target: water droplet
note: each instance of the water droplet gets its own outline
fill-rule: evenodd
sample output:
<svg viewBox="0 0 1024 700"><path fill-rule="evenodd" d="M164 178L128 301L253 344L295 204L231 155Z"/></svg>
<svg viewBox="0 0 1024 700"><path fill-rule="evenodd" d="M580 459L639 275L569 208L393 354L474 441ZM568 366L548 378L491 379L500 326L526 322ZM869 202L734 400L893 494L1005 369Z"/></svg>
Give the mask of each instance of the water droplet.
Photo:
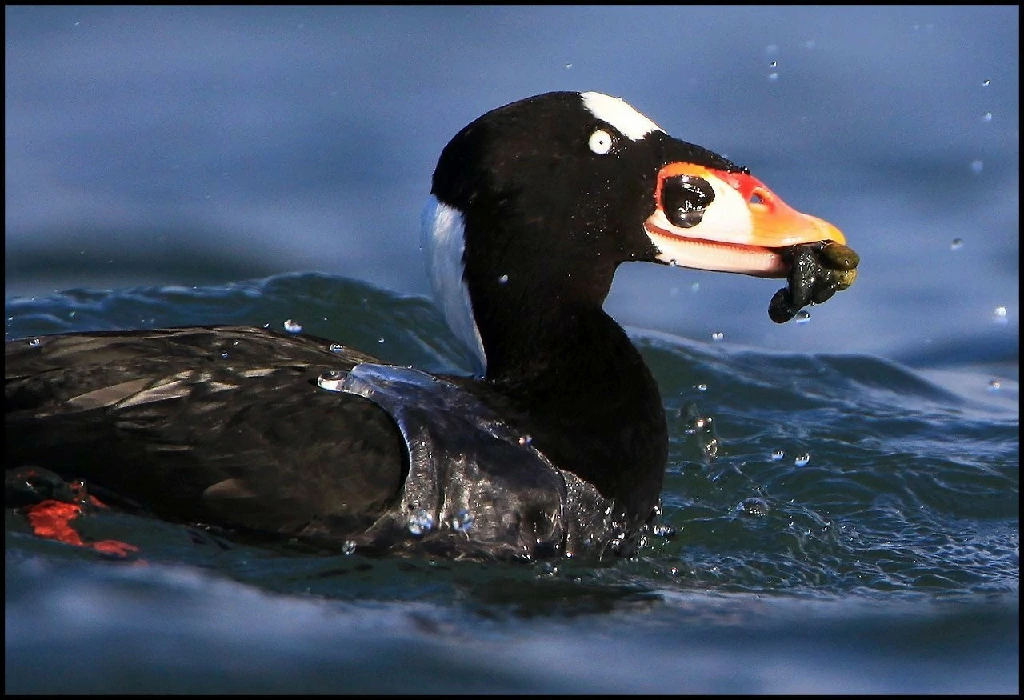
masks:
<svg viewBox="0 0 1024 700"><path fill-rule="evenodd" d="M570 63L566 63L568 64L565 64L565 69L568 70L572 68L574 64Z"/></svg>
<svg viewBox="0 0 1024 700"><path fill-rule="evenodd" d="M335 353L340 353L344 351L344 346L340 344L336 343L332 343L328 348L330 352Z"/></svg>
<svg viewBox="0 0 1024 700"><path fill-rule="evenodd" d="M696 292L699 290L700 286L699 282L693 282L690 287L692 292Z"/></svg>
<svg viewBox="0 0 1024 700"><path fill-rule="evenodd" d="M988 390L993 391L998 391L1001 387L1001 382L997 379L993 379L988 382Z"/></svg>
<svg viewBox="0 0 1024 700"><path fill-rule="evenodd" d="M452 529L461 532L466 532L471 528L476 517L466 509L461 509L452 517L451 524Z"/></svg>
<svg viewBox="0 0 1024 700"><path fill-rule="evenodd" d="M382 337L379 337L377 341L379 344L383 344L385 341L386 340Z"/></svg>
<svg viewBox="0 0 1024 700"><path fill-rule="evenodd" d="M950 245L950 249L954 251L960 250L963 246L964 240L958 237L953 239Z"/></svg>
<svg viewBox="0 0 1024 700"><path fill-rule="evenodd" d="M228 359L229 355L230 354L226 351L224 351L220 353L220 357L223 359Z"/></svg>
<svg viewBox="0 0 1024 700"><path fill-rule="evenodd" d="M981 117L982 121L987 123L992 121L993 117L992 113L990 112L986 112Z"/></svg>
<svg viewBox="0 0 1024 700"><path fill-rule="evenodd" d="M342 551L346 556L355 553L357 546L356 542L352 540L346 540L342 546Z"/></svg>
<svg viewBox="0 0 1024 700"><path fill-rule="evenodd" d="M722 332L713 332L711 336L712 340L715 341L720 341L724 339L724 333Z"/></svg>
<svg viewBox="0 0 1024 700"><path fill-rule="evenodd" d="M777 449L772 451L769 458L773 461L779 461L783 459L785 455L785 451L781 449Z"/></svg>
<svg viewBox="0 0 1024 700"><path fill-rule="evenodd" d="M809 462L811 457L809 453L805 453L800 455L795 458L794 463L796 466L801 467L806 466Z"/></svg>
<svg viewBox="0 0 1024 700"><path fill-rule="evenodd" d="M762 517L768 514L771 510L769 505L764 499L758 498L748 498L741 502L737 507L737 511L745 515L756 517Z"/></svg>
<svg viewBox="0 0 1024 700"><path fill-rule="evenodd" d="M329 370L324 372L318 377L317 382L318 386L323 389L329 391L342 391L342 387L346 374L345 372L338 370Z"/></svg>
<svg viewBox="0 0 1024 700"><path fill-rule="evenodd" d="M777 61L774 61L774 60L770 62L770 68L776 68L777 66Z"/></svg>
<svg viewBox="0 0 1024 700"><path fill-rule="evenodd" d="M982 82L982 86L984 87L988 87L990 85L991 81L988 79L987 79Z"/></svg>
<svg viewBox="0 0 1024 700"><path fill-rule="evenodd" d="M546 561L539 564L540 575L551 576L557 573L557 567L551 562Z"/></svg>
<svg viewBox="0 0 1024 700"><path fill-rule="evenodd" d="M996 323L1004 325L1008 323L1007 309L1003 306L999 306L994 309L993 314L993 319Z"/></svg>
<svg viewBox="0 0 1024 700"><path fill-rule="evenodd" d="M669 525L661 524L657 524L652 527L652 533L658 537L669 538L673 537L676 533L675 529Z"/></svg>
<svg viewBox="0 0 1024 700"><path fill-rule="evenodd" d="M509 276L506 274L504 274L499 277L498 282L501 284L507 284L509 280Z"/></svg>
<svg viewBox="0 0 1024 700"><path fill-rule="evenodd" d="M699 391L703 392L707 390L707 385L702 383L703 384L700 384L696 385L696 389Z"/></svg>
<svg viewBox="0 0 1024 700"><path fill-rule="evenodd" d="M981 173L983 169L983 160L977 159L972 162L970 166L972 171L977 174Z"/></svg>
<svg viewBox="0 0 1024 700"><path fill-rule="evenodd" d="M284 320L283 326L286 331L290 333L299 333L303 330L301 324L291 319Z"/></svg>
<svg viewBox="0 0 1024 700"><path fill-rule="evenodd" d="M805 310L800 310L795 317L795 322L798 324L805 324L809 322L811 318L810 313Z"/></svg>
<svg viewBox="0 0 1024 700"><path fill-rule="evenodd" d="M532 444L532 437L528 435L524 436L520 436L518 440L519 445L526 446Z"/></svg>
<svg viewBox="0 0 1024 700"><path fill-rule="evenodd" d="M407 527L408 531L413 535L418 537L428 532L434 528L434 520L431 514L425 510L420 510L410 518Z"/></svg>
<svg viewBox="0 0 1024 700"><path fill-rule="evenodd" d="M29 339L28 343L30 347L37 347L41 345L41 341L40 338L34 338L30 340Z"/></svg>

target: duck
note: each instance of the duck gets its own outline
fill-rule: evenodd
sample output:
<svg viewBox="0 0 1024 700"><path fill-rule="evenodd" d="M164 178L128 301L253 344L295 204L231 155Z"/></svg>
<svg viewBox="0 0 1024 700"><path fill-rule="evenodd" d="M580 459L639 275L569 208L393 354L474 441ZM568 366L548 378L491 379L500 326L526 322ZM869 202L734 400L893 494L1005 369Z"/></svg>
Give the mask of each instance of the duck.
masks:
<svg viewBox="0 0 1024 700"><path fill-rule="evenodd" d="M621 263L640 262L787 280L770 303L769 314L778 323L852 285L859 260L835 225L790 207L748 170L706 148L676 139L623 99L598 92L554 91L492 109L460 130L441 151L420 225L433 299L451 330L475 358L473 373L444 375L391 365L327 339L260 328L220 326L68 333L5 342L6 504L32 520L42 534L42 506L65 508L60 530L93 507L112 508L180 524L378 555L426 555L455 558L533 560L566 557L604 558L633 552L659 509L668 451L667 417L655 378L623 328L602 307Z"/></svg>

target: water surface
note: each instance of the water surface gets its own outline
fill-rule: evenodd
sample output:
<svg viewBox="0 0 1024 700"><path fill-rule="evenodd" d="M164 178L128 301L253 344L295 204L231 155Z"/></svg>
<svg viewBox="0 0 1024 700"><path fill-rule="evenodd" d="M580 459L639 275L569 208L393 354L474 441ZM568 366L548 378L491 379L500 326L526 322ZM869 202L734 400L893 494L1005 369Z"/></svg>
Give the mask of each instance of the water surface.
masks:
<svg viewBox="0 0 1024 700"><path fill-rule="evenodd" d="M79 527L91 539L127 539L142 549L124 561L31 536L17 514L6 514L6 683L8 691L269 691L476 692L1015 692L1018 685L1019 503L1018 388L1015 363L968 363L959 368L916 369L877 356L783 353L637 330L631 333L657 377L669 415L671 448L660 522L635 558L596 565L564 561L514 564L385 559L248 545L215 533L118 514L97 513ZM135 288L113 292L75 291L44 298L7 299L7 338L27 342L41 334L79 330L220 323L285 326L374 351L384 360L440 371L461 371L467 361L430 302L342 278L306 273L213 287Z"/></svg>

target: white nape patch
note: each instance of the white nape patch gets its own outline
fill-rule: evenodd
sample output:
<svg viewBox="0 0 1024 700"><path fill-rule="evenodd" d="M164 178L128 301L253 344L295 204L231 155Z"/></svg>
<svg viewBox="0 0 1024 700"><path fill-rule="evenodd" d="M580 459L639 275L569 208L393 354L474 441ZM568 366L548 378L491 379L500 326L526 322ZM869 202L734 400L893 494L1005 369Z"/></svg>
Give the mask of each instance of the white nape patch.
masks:
<svg viewBox="0 0 1024 700"><path fill-rule="evenodd" d="M424 253L432 294L449 327L477 361L476 375L483 376L486 366L486 357L479 330L476 324L468 291L464 278L465 225L461 212L437 200L434 196L430 196L424 208L421 223L421 243Z"/></svg>
<svg viewBox="0 0 1024 700"><path fill-rule="evenodd" d="M653 131L663 131L658 125L624 101L618 98L595 92L581 93L584 105L595 117L613 126L626 137L634 141L639 140Z"/></svg>

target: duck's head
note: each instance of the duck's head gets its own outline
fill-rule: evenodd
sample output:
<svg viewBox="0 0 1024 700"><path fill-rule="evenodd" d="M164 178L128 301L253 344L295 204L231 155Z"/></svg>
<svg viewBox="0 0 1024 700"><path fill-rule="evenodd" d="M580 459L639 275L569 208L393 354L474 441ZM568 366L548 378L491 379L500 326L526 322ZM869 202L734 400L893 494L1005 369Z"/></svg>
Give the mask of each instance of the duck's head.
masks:
<svg viewBox="0 0 1024 700"><path fill-rule="evenodd" d="M552 92L528 98L488 112L461 130L444 148L433 177L432 197L423 215L424 244L433 292L451 327L487 366L489 325L543 320L554 305L601 305L609 291L615 268L624 261L642 261L766 277L788 277L794 282L794 252L831 241L847 252L844 235L830 223L792 209L746 169L705 148L673 138L650 119L620 99L599 93ZM823 300L824 294L811 294L797 306ZM830 291L852 284L852 273ZM845 258L840 266L856 268Z"/></svg>

